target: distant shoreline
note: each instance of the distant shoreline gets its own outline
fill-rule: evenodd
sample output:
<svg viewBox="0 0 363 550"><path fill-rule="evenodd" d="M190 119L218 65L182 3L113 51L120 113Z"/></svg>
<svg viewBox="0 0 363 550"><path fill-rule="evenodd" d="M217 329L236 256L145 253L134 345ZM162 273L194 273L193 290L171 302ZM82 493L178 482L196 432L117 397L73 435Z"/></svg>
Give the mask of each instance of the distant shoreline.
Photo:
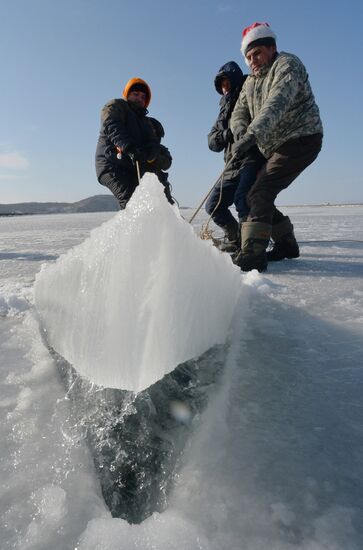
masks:
<svg viewBox="0 0 363 550"><path fill-rule="evenodd" d="M5 204L0 204L0 217L9 217L38 215L62 214L87 213L115 212L119 211L118 203L113 196L105 195L100 195L85 199L76 203L23 203L7 205ZM358 203L332 203L310 204L299 204L277 205L282 208L310 208L333 207L341 208L344 207L363 207L363 202ZM196 207L181 206L179 210L194 210ZM4 210L10 206L12 210ZM32 211L26 209L30 206Z"/></svg>

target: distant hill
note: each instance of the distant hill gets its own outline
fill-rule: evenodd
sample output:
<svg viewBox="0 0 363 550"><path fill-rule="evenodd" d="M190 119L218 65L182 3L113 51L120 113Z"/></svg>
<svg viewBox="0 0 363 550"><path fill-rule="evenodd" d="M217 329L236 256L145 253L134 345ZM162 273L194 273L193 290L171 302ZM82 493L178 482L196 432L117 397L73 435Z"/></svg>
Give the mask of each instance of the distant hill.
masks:
<svg viewBox="0 0 363 550"><path fill-rule="evenodd" d="M0 216L9 216L39 214L68 213L111 212L119 210L118 202L113 195L96 195L73 203L57 202L33 202L10 204L0 204ZM363 206L363 203L343 203L339 204L327 203L322 204L290 205L283 205L290 207L311 207L334 206L340 207L349 206ZM187 210L192 208L187 206L179 206L180 210Z"/></svg>
<svg viewBox="0 0 363 550"><path fill-rule="evenodd" d="M10 204L0 204L0 216L8 216L32 214L73 213L115 211L119 210L118 202L113 195L96 195L73 203L49 202L34 202Z"/></svg>

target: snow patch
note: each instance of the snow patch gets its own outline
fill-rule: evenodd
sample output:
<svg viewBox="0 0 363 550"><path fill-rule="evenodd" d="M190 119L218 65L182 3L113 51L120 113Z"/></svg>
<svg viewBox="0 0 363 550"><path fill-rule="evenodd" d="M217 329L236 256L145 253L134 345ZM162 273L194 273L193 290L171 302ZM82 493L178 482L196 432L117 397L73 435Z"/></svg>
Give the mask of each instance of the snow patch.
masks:
<svg viewBox="0 0 363 550"><path fill-rule="evenodd" d="M30 308L29 303L27 299L23 296L19 296L15 294L9 294L5 293L0 293L0 317L14 317L23 313Z"/></svg>
<svg viewBox="0 0 363 550"><path fill-rule="evenodd" d="M66 514L66 493L61 487L57 486L48 485L36 491L31 496L31 500L35 509L33 519L29 525L24 536L20 541L19 547L23 549L31 549L39 547L43 548L46 542L60 526Z"/></svg>
<svg viewBox="0 0 363 550"><path fill-rule="evenodd" d="M95 519L90 521L75 550L96 550L100 549L115 550L135 550L139 549L148 550L210 550L211 548L206 536L200 532L192 523L184 519L179 514L172 511L167 511L161 514L156 513L139 525L131 525L120 519Z"/></svg>

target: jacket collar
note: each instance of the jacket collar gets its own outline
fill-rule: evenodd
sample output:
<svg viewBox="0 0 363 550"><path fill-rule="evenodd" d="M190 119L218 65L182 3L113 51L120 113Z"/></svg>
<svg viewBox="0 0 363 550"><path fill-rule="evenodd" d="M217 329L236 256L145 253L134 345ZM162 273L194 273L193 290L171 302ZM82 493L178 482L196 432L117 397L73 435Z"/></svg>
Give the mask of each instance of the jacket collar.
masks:
<svg viewBox="0 0 363 550"><path fill-rule="evenodd" d="M128 106L130 107L133 112L134 112L139 116L145 116L147 115L149 111L144 107L141 107L134 103L135 102L127 101Z"/></svg>

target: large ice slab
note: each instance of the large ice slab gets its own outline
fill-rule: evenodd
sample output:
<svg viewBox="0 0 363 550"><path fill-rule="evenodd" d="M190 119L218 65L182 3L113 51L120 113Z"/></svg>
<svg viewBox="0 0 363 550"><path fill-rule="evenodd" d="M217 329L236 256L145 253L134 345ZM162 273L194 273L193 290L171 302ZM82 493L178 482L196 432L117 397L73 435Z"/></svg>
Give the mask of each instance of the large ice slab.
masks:
<svg viewBox="0 0 363 550"><path fill-rule="evenodd" d="M149 174L144 177L125 210L116 214L112 219L92 231L89 238L62 256L54 264L46 264L37 276L35 284L35 302L50 345L82 374L97 385L139 392L160 379L182 362L198 356L214 345L223 343L226 339L242 283L239 269L234 266L228 256L218 251L211 243L200 240L191 227L182 217L176 207L171 207L165 198L162 187L155 176Z"/></svg>

